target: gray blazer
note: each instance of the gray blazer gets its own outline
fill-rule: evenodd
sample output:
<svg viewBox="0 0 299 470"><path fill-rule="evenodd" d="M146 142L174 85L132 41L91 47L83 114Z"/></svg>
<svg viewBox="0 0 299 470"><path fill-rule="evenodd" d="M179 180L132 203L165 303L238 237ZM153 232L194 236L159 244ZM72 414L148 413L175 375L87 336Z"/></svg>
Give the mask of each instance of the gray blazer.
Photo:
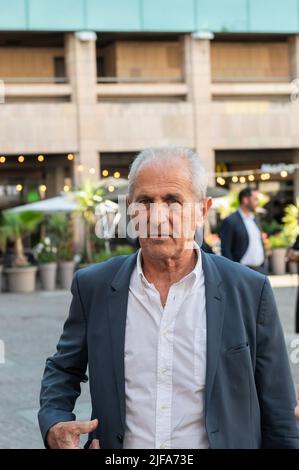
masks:
<svg viewBox="0 0 299 470"><path fill-rule="evenodd" d="M205 278L207 321L207 364L205 398L205 424L211 448L233 449L250 448L299 448L299 434L294 415L296 400L283 333L270 284L266 277L232 261L202 252L203 267ZM45 440L48 429L57 422L75 420L73 412L75 402L80 394L80 383L89 380L86 374L87 364L89 369L92 418L98 418L100 426L88 439L98 437L102 448L122 448L125 429L126 412L125 404L124 353L126 314L130 276L136 263L136 254L116 257L106 262L77 271L74 276L72 287L73 297L68 318L66 322L55 355L47 359L41 388L39 422L42 435Z"/></svg>

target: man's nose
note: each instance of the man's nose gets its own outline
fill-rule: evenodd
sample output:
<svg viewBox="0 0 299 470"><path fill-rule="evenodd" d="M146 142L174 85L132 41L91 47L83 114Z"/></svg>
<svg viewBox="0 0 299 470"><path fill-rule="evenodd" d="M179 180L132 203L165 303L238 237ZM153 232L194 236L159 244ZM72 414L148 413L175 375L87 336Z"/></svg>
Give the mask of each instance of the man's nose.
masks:
<svg viewBox="0 0 299 470"><path fill-rule="evenodd" d="M151 206L151 210L150 215L152 222L152 223L161 224L165 222L168 222L169 218L169 209L167 204L165 203L153 203Z"/></svg>

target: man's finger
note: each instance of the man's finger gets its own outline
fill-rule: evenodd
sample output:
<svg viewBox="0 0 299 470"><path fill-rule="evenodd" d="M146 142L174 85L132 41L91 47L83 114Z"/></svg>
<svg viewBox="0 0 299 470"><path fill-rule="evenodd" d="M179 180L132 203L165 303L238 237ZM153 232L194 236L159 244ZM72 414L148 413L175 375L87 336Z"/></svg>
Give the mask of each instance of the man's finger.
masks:
<svg viewBox="0 0 299 470"><path fill-rule="evenodd" d="M295 409L295 415L298 420L299 420L299 407L298 405Z"/></svg>
<svg viewBox="0 0 299 470"><path fill-rule="evenodd" d="M95 419L91 421L86 421L76 422L78 431L79 429L80 434L83 434L91 432L98 428L98 421L99 420Z"/></svg>
<svg viewBox="0 0 299 470"><path fill-rule="evenodd" d="M93 439L89 447L89 449L100 449L100 447L99 440L97 439Z"/></svg>

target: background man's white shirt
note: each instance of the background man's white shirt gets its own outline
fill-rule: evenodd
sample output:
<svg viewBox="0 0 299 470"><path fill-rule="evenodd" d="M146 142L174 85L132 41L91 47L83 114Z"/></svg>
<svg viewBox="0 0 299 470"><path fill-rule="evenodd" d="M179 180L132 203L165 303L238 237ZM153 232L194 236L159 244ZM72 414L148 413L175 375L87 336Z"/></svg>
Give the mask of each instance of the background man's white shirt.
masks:
<svg viewBox="0 0 299 470"><path fill-rule="evenodd" d="M125 343L125 381L126 403L126 429L124 443L124 448L208 448L209 444L205 427L204 410L204 396L206 372L206 305L204 278L200 248L195 244L198 256L197 263L193 271L170 287L165 308L161 305L159 293L153 284L149 283L142 272L141 261L141 250L139 250L136 266L131 276L128 301Z"/></svg>
<svg viewBox="0 0 299 470"><path fill-rule="evenodd" d="M249 266L261 266L264 262L264 251L261 236L260 230L255 221L255 217L253 213L246 214L239 208L239 212L245 225L248 234L249 240L249 244L247 249L240 261L240 263Z"/></svg>

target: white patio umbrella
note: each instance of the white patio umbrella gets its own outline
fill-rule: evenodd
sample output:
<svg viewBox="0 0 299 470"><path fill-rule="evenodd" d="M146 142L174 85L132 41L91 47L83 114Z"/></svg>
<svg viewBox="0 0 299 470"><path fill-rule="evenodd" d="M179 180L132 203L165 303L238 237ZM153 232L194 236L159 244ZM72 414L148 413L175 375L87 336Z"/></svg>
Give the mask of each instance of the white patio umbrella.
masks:
<svg viewBox="0 0 299 470"><path fill-rule="evenodd" d="M72 197L60 196L56 197L42 200L36 202L23 205L12 208L6 210L12 212L32 212L30 211L37 212L49 213L64 212L72 212L76 209L78 205L76 201Z"/></svg>

